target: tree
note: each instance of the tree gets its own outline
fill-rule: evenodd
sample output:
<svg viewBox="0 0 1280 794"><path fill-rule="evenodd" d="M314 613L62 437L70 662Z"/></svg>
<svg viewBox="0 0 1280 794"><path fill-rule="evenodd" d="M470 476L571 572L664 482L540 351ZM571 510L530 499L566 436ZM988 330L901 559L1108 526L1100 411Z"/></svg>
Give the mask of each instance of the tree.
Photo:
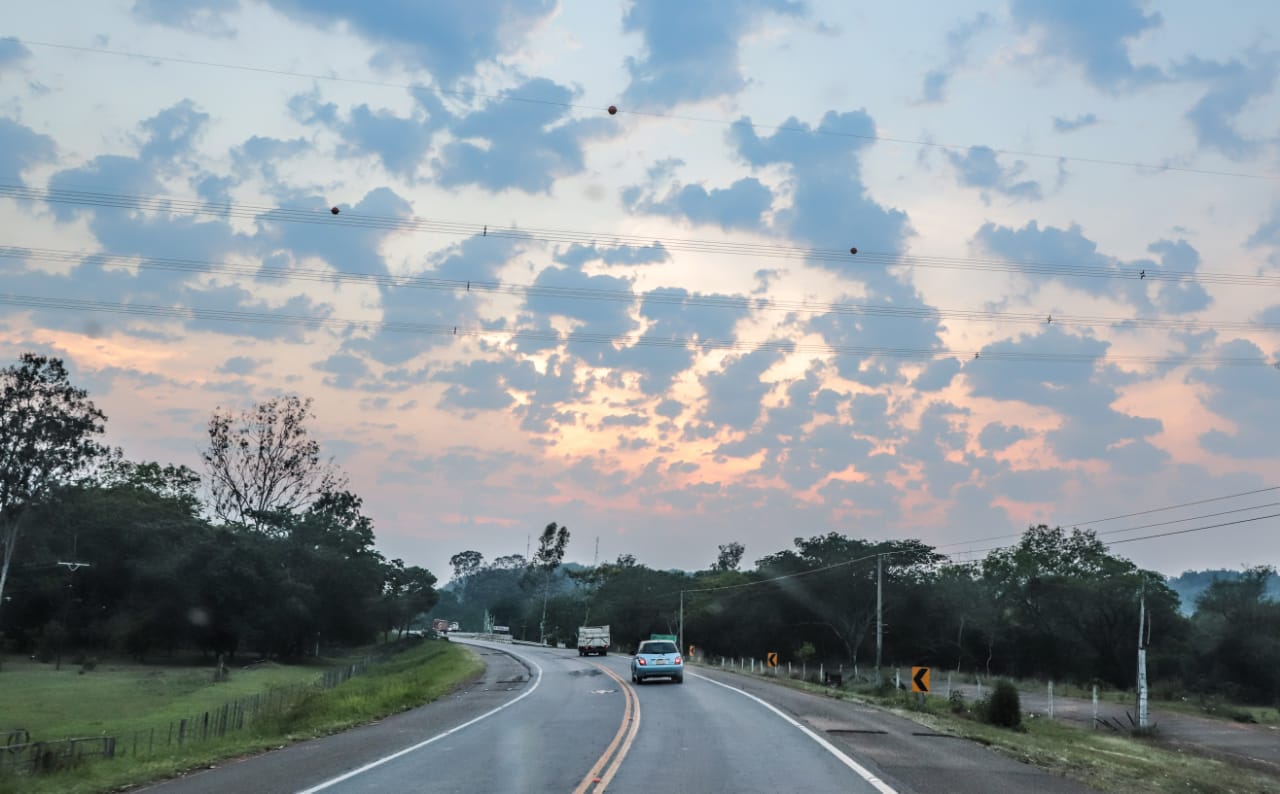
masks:
<svg viewBox="0 0 1280 794"><path fill-rule="evenodd" d="M26 510L45 495L51 487L85 470L108 451L93 438L103 433L106 417L88 398L87 392L71 385L67 371L60 359L28 353L22 355L18 364L0 370L0 548L0 605Z"/></svg>
<svg viewBox="0 0 1280 794"><path fill-rule="evenodd" d="M563 561L569 538L568 528L551 522L544 529L539 538L538 548L533 557L531 565L534 570L541 571L543 575L543 604L540 625L540 641L545 642L546 630L546 613L550 587L551 576Z"/></svg>
<svg viewBox="0 0 1280 794"><path fill-rule="evenodd" d="M734 571L738 569L745 551L745 546L737 541L726 544L718 545L719 552L717 560L712 569L718 571Z"/></svg>
<svg viewBox="0 0 1280 794"><path fill-rule="evenodd" d="M466 585L471 576L481 569L484 563L483 553L473 550L467 550L453 555L449 560L454 572L454 579L461 591L460 601L466 601Z"/></svg>
<svg viewBox="0 0 1280 794"><path fill-rule="evenodd" d="M314 417L310 399L289 395L260 403L237 414L230 411L215 410L208 426L210 446L201 456L208 470L214 513L223 520L263 530L265 514L278 511L293 512L306 507L323 494L338 492L345 487L346 479L331 460L322 460L319 442L310 435L306 422Z"/></svg>

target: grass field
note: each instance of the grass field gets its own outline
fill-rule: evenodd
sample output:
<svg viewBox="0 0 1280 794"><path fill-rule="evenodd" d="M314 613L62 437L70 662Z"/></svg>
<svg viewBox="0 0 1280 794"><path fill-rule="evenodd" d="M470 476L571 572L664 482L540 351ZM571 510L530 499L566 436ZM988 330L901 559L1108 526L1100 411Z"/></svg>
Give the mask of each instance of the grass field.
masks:
<svg viewBox="0 0 1280 794"><path fill-rule="evenodd" d="M7 665L0 677L0 715L23 714L40 732L25 725L36 739L75 735L117 735L124 751L115 760L90 762L70 771L38 776L0 777L0 794L107 791L162 778L214 762L345 729L421 705L447 693L482 670L482 661L468 649L445 642L424 642L371 667L368 672L331 689L310 688L280 708L259 717L244 730L216 739L173 747L148 755L128 752L128 733L200 711L267 689L316 681L321 671L318 667L264 665L248 670L233 671L230 682L213 684L211 670L107 664L84 676Z"/></svg>

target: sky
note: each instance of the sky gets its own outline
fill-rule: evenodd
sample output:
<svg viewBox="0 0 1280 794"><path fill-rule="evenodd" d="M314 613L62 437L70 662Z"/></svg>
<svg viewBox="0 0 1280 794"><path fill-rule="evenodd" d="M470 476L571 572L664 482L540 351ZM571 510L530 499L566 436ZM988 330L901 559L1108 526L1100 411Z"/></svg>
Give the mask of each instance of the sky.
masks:
<svg viewBox="0 0 1280 794"><path fill-rule="evenodd" d="M868 539L919 538L964 561L1038 523L1095 527L1108 541L1195 530L1112 547L1141 565L1163 571L1280 563L1280 473L1280 9L1270 0L1231 3L1052 0L856 4L818 0L473 0L467 4L314 0L66 1L6 9L0 58L0 361L31 350L60 356L108 417L108 440L131 458L199 466L210 413L293 392L314 399L314 431L364 501L384 553L447 575L454 552L525 553L529 537L554 520L572 531L567 559L584 563L630 554L655 567L707 568L721 543L743 542L748 562L830 530Z"/></svg>

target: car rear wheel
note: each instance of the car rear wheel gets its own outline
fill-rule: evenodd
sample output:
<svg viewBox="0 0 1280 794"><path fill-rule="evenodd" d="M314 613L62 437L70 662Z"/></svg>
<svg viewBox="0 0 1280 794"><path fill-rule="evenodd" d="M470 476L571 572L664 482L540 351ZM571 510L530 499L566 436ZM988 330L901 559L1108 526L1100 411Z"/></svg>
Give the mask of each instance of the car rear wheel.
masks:
<svg viewBox="0 0 1280 794"><path fill-rule="evenodd" d="M684 680L682 676L678 676L673 679L676 684L682 684Z"/></svg>

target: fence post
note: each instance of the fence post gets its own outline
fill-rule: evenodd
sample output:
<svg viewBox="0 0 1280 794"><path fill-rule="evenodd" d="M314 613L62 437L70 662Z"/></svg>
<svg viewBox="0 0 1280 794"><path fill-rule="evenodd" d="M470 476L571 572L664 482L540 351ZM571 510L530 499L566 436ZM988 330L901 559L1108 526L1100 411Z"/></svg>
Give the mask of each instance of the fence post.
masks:
<svg viewBox="0 0 1280 794"><path fill-rule="evenodd" d="M820 662L819 679L820 684L825 682L825 664Z"/></svg>
<svg viewBox="0 0 1280 794"><path fill-rule="evenodd" d="M900 671L895 665L895 689L902 689L900 678Z"/></svg>
<svg viewBox="0 0 1280 794"><path fill-rule="evenodd" d="M186 718L179 721L178 743L181 747L184 741L187 722Z"/></svg>
<svg viewBox="0 0 1280 794"><path fill-rule="evenodd" d="M947 682L947 696L948 700L950 700L952 689L952 674L948 671Z"/></svg>
<svg viewBox="0 0 1280 794"><path fill-rule="evenodd" d="M1098 689L1095 683L1092 688L1092 728L1097 730L1098 722L1098 713L1099 709L1098 694Z"/></svg>
<svg viewBox="0 0 1280 794"><path fill-rule="evenodd" d="M1050 679L1048 683L1048 718L1052 721L1054 718L1054 708L1053 685L1052 679Z"/></svg>

